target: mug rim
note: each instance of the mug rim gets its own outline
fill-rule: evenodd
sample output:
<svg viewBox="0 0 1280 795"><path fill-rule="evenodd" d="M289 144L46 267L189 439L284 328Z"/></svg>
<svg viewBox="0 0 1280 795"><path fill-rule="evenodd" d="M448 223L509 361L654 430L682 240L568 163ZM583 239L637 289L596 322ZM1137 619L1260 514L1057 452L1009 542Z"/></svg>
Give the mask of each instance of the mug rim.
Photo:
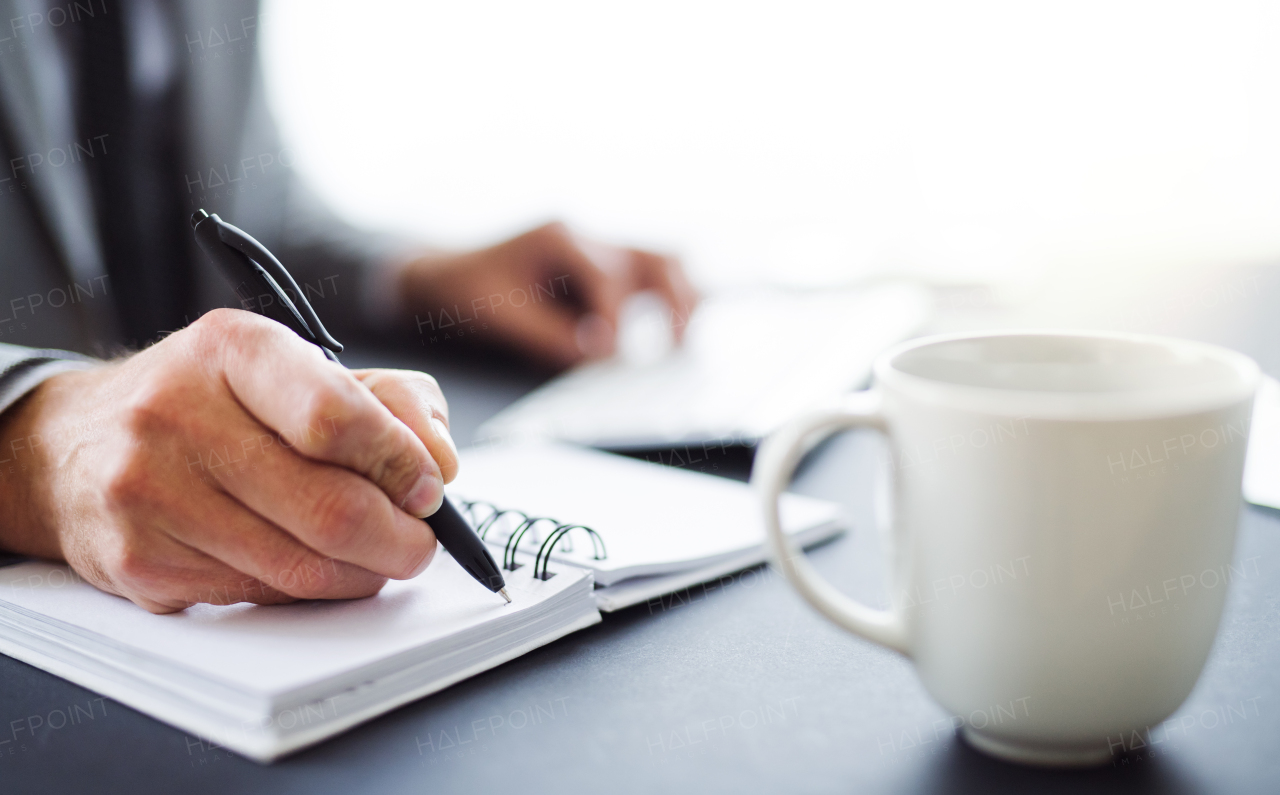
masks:
<svg viewBox="0 0 1280 795"><path fill-rule="evenodd" d="M1043 328L1016 328L944 333L907 340L883 352L873 364L874 386L926 403L985 414L1012 415L1022 418L1073 420L1119 420L1166 417L1215 410L1252 400L1261 379L1261 370L1251 356L1214 344L1158 335L1107 331ZM1159 346L1176 352L1215 359L1237 375L1230 383L1222 377L1204 385L1098 392L1038 391L960 384L916 375L896 368L893 363L905 353L930 346L957 341L992 339L1002 337L1047 337L1102 340Z"/></svg>

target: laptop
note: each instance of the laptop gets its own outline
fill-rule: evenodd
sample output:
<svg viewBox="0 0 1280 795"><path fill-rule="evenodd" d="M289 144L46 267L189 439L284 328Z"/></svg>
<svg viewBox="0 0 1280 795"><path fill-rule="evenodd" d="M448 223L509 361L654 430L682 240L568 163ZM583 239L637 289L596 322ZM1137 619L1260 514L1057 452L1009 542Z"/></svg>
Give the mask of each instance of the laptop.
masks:
<svg viewBox="0 0 1280 795"><path fill-rule="evenodd" d="M476 436L480 442L545 439L621 451L669 447L708 442L752 446L793 416L868 384L873 359L884 349L921 331L929 317L933 299L926 287L894 281L860 288L813 291L752 290L713 296L704 300L688 321L683 345L670 346L668 329L682 321L653 303L625 313L620 329L619 354L607 360L585 364L547 383L484 423Z"/></svg>

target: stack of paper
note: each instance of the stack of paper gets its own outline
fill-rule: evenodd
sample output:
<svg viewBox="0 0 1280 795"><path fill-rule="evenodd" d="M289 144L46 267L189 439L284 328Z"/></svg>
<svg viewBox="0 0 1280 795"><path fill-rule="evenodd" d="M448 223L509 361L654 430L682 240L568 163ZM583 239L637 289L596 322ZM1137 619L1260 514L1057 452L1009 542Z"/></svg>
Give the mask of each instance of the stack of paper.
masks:
<svg viewBox="0 0 1280 795"><path fill-rule="evenodd" d="M555 576L546 581L531 579L532 566L507 575L511 604L474 582L443 549L424 573L411 581L391 582L374 598L346 601L318 601L264 607L244 604L224 607L199 605L173 615L154 615L79 580L66 566L35 562L0 569L0 651L106 695L217 744L265 762L500 664L601 619L591 598L591 577L588 571L552 565Z"/></svg>

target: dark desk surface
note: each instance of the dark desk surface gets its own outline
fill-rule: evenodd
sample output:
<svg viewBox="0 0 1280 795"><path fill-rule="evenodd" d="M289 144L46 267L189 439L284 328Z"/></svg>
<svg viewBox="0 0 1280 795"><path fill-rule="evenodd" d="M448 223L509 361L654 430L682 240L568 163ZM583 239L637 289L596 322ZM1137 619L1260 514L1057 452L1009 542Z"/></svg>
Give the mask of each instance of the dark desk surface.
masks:
<svg viewBox="0 0 1280 795"><path fill-rule="evenodd" d="M1048 772L1002 764L975 753L949 731L946 716L925 694L906 659L842 633L817 616L770 569L752 569L719 586L607 616L604 622L268 767L250 762L50 675L0 655L0 792L258 793L635 792L1110 792L1280 792L1280 512L1250 507L1243 514L1237 554L1247 573L1234 582L1215 650L1195 691L1176 716L1179 729L1156 737L1159 743L1107 767L1085 772ZM1272 375L1280 368L1280 279L1271 268L1208 274L1201 288L1144 292L1139 306L1156 307L1138 327L1227 343L1256 357ZM856 531L811 553L824 575L851 594L882 603L884 585L865 483L875 459L874 440L850 435L820 450L801 473L796 490L843 501L855 521ZM366 363L431 366L450 398L457 437L465 440L480 421L532 386L527 377L463 369L411 357L365 356ZM13 730L79 704L81 722L53 730L48 721L32 735ZM1060 314L1031 305L1032 318L987 318L985 322L1062 322ZM1133 314L1117 303L1119 323L1091 323L1133 328ZM1228 297L1209 307L1211 288Z"/></svg>

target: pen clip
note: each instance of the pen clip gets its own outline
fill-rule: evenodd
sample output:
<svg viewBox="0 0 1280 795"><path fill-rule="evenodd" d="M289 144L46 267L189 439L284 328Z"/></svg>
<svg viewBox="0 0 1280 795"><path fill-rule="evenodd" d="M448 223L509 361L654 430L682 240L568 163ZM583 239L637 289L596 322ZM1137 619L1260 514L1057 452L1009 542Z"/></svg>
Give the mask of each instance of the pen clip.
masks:
<svg viewBox="0 0 1280 795"><path fill-rule="evenodd" d="M293 277L274 255L249 234L219 218L216 214L210 215L199 209L192 220L201 222L207 218L215 223L219 240L225 245L257 264L266 274L278 301L293 310L313 337L316 344L335 353L341 353L344 347L329 334ZM287 291L291 289L297 299L291 299Z"/></svg>

